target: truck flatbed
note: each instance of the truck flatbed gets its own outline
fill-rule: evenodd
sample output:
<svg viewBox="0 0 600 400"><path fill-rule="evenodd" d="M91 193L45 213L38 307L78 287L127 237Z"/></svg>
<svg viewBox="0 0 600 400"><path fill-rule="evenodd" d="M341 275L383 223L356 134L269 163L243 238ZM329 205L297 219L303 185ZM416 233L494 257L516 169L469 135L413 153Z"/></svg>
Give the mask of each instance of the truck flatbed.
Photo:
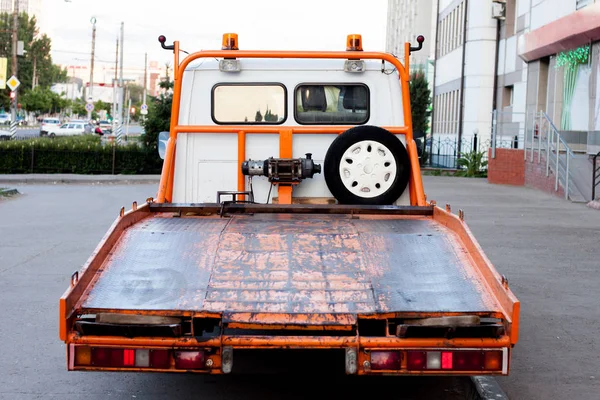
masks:
<svg viewBox="0 0 600 400"><path fill-rule="evenodd" d="M354 314L393 313L464 313L485 314L501 311L500 306L486 285L485 280L470 258L458 235L430 216L333 215L257 214L250 215L174 217L170 214L161 213L150 216L126 229L104 262L95 281L82 296L81 308L98 312L104 310L135 310L204 311L217 313Z"/></svg>

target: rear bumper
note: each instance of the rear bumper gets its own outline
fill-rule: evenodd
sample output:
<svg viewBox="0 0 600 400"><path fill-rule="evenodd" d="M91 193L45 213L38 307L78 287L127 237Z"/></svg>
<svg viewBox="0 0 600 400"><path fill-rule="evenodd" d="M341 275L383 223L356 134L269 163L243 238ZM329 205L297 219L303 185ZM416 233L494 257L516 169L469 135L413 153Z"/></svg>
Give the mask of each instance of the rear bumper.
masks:
<svg viewBox="0 0 600 400"><path fill-rule="evenodd" d="M486 375L508 375L511 349L510 339L507 335L497 339L401 339L392 337L374 338L351 336L346 337L330 336L238 336L224 335L204 340L193 338L137 338L82 336L72 334L69 338L67 348L68 369L76 371L169 372L180 373L184 372L212 374L223 374L223 348L235 354L237 350L273 350L277 349L294 350L324 350L337 351L344 350L346 354L346 373L360 375L446 375L463 376ZM168 367L155 368L151 367L144 368L116 366L78 365L75 354L78 348L143 349L169 351L171 355L179 351L201 351L205 353L205 360L210 360L209 365L196 369L177 368L173 360ZM444 370L410 369L407 364L408 353L453 352L481 352L483 358L485 352L502 352L502 364L496 370L474 369ZM400 364L391 369L371 368L371 357L374 352L397 353ZM348 370L348 353L354 358L355 370Z"/></svg>

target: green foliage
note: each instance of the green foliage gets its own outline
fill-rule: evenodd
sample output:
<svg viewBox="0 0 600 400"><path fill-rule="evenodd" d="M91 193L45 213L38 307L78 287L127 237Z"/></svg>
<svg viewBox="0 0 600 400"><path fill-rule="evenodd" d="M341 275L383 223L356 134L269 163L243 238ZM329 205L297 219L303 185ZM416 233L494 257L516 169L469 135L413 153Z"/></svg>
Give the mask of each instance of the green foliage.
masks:
<svg viewBox="0 0 600 400"><path fill-rule="evenodd" d="M586 45L569 51L562 52L557 55L556 64L557 68L564 66L567 68L574 68L581 64L585 64L588 63L589 56L590 52L590 45Z"/></svg>
<svg viewBox="0 0 600 400"><path fill-rule="evenodd" d="M144 133L141 137L142 145L146 155L146 165L150 166L160 171L162 167L162 161L158 155L157 149L158 133L165 131L170 131L171 112L173 97L171 89L174 85L174 81L162 81L159 86L167 91L156 97L150 97L148 104L148 113L143 120L142 124L144 128ZM139 107L136 107L136 113L139 113Z"/></svg>
<svg viewBox="0 0 600 400"><path fill-rule="evenodd" d="M48 88L43 88L38 86L34 89L26 92L20 97L20 102L25 110L40 114L46 112L57 112L62 110L68 105L68 101L52 91Z"/></svg>
<svg viewBox="0 0 600 400"><path fill-rule="evenodd" d="M128 92L129 90L129 94L133 104L141 103L143 99L143 90L144 90L142 86L135 84L128 84L127 87Z"/></svg>
<svg viewBox="0 0 600 400"><path fill-rule="evenodd" d="M260 110L258 110L255 115L255 122L262 122L263 118L262 114L261 114Z"/></svg>
<svg viewBox="0 0 600 400"><path fill-rule="evenodd" d="M25 56L18 56L18 77L21 82L19 91L21 96L31 89L33 80L33 67L35 61L36 71L36 78L37 86L44 88L49 88L53 83L60 82L65 82L67 79L67 72L54 65L50 54L51 46L51 39L45 34L39 35L36 18L34 17L29 18L26 13L20 13L19 20L18 39L24 41ZM12 41L11 39L13 20L12 14L0 13L0 57L7 57L9 60L9 68L8 75L11 75L10 66L10 61L12 54ZM0 91L0 107L8 108L10 101L8 95L8 91Z"/></svg>
<svg viewBox="0 0 600 400"><path fill-rule="evenodd" d="M75 99L74 101L70 101L69 104L73 114L78 116L87 115L87 111L85 109L86 102L82 99Z"/></svg>
<svg viewBox="0 0 600 400"><path fill-rule="evenodd" d="M470 152L468 153L464 153L462 157L458 159L457 163L459 167L464 167L464 169L458 172L457 172L456 176L471 177L483 177L487 176L487 167L488 161L482 159L486 156L486 152Z"/></svg>
<svg viewBox="0 0 600 400"><path fill-rule="evenodd" d="M113 156L114 158L114 173L121 174L151 174L160 173L160 167L148 162L147 153L143 148L135 144L122 145L102 144L100 137L93 135L86 135L51 139L47 138L42 138L19 141L8 141L0 142L0 173L67 173L90 174L104 174L113 172Z"/></svg>
<svg viewBox="0 0 600 400"><path fill-rule="evenodd" d="M413 128L416 137L424 135L427 132L428 128L429 107L431 103L431 92L428 87L428 83L424 73L425 72L420 71L411 73L410 82L410 92L411 108Z"/></svg>

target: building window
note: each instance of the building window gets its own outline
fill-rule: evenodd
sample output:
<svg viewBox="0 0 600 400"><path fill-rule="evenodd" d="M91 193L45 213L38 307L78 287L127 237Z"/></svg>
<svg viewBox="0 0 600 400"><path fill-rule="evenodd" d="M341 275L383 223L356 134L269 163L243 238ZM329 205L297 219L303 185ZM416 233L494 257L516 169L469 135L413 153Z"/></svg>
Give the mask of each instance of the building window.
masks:
<svg viewBox="0 0 600 400"><path fill-rule="evenodd" d="M440 58L456 49L462 45L463 39L465 12L464 1L463 1L450 11L439 14L444 17L438 19L437 31L438 29L437 57Z"/></svg>
<svg viewBox="0 0 600 400"><path fill-rule="evenodd" d="M514 87L515 86L511 85L509 86L505 86L503 91L502 106L505 107L510 107L513 105L514 95Z"/></svg>
<svg viewBox="0 0 600 400"><path fill-rule="evenodd" d="M440 134L449 134L454 135L458 133L459 128L460 106L460 91L458 90L448 92L437 95L434 100L434 105L435 109L433 125L433 132Z"/></svg>

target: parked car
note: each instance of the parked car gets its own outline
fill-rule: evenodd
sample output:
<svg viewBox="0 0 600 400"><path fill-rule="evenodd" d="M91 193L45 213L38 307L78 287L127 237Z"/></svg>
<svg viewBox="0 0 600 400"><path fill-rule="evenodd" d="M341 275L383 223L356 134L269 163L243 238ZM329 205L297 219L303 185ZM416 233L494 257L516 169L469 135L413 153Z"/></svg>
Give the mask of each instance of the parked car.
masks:
<svg viewBox="0 0 600 400"><path fill-rule="evenodd" d="M106 120L100 120L98 124L101 129L104 133L112 133L112 123Z"/></svg>
<svg viewBox="0 0 600 400"><path fill-rule="evenodd" d="M11 115L6 113L2 113L4 114L0 114L0 125L9 125L11 121Z"/></svg>
<svg viewBox="0 0 600 400"><path fill-rule="evenodd" d="M93 124L89 121L85 120L76 119L69 121L69 124L74 123L79 124L83 124L84 126L84 133L89 134L94 133L94 128Z"/></svg>
<svg viewBox="0 0 600 400"><path fill-rule="evenodd" d="M44 118L42 121L40 129L40 136L44 136L47 135L50 130L59 128L61 125L60 120L57 118Z"/></svg>
<svg viewBox="0 0 600 400"><path fill-rule="evenodd" d="M52 137L59 136L69 136L82 135L86 133L86 124L82 122L78 122L74 123L70 122L64 124L59 127L51 128L48 132L48 136Z"/></svg>

